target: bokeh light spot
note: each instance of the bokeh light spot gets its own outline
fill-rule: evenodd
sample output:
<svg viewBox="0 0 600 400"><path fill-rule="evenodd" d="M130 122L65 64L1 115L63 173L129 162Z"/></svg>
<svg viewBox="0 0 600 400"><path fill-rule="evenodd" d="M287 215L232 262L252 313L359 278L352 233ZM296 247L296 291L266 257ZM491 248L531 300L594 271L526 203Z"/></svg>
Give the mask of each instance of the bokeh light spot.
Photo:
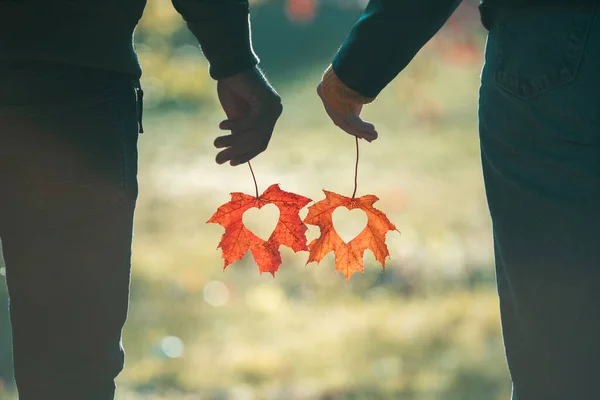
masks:
<svg viewBox="0 0 600 400"><path fill-rule="evenodd" d="M162 339L160 347L164 355L170 358L178 358L182 356L184 351L184 345L183 341L179 338L174 336L169 336Z"/></svg>
<svg viewBox="0 0 600 400"><path fill-rule="evenodd" d="M214 307L218 307L226 305L229 299L229 290L225 284L219 281L211 281L206 284L203 292L205 301L210 305Z"/></svg>

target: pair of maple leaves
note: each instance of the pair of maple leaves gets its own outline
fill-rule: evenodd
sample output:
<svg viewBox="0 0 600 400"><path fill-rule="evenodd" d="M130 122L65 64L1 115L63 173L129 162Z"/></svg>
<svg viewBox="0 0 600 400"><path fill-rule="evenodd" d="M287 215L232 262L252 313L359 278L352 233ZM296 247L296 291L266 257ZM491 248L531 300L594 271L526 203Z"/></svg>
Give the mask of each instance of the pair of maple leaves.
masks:
<svg viewBox="0 0 600 400"><path fill-rule="evenodd" d="M222 249L224 268L242 258L249 249L261 273L268 272L274 276L281 264L280 245L290 247L294 252L305 251L310 252L307 264L311 262L320 262L326 254L334 250L336 269L348 278L357 271L364 272L363 256L366 249L370 249L379 263L385 268L386 259L389 255L385 235L389 230L397 230L384 213L374 208L373 204L380 199L373 195L367 195L357 198L350 198L323 189L326 198L308 207L308 215L302 221L298 212L313 200L306 197L281 190L278 184L273 184L260 197L252 196L238 192L231 193L231 201L219 207L207 223L217 223L226 228L218 247ZM278 207L280 216L275 229L267 241L261 239L245 227L242 219L244 212L251 208L260 208L267 204L272 204ZM353 239L346 244L333 227L333 212L339 207L345 207L350 210L359 208L366 213L368 220L366 227ZM306 233L308 229L306 224L319 226L321 236L307 245Z"/></svg>

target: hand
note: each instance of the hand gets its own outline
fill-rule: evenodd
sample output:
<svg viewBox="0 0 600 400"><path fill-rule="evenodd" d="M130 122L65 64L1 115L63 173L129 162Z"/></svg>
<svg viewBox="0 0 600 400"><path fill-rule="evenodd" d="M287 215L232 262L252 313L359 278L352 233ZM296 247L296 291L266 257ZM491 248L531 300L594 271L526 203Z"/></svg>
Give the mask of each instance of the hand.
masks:
<svg viewBox="0 0 600 400"><path fill-rule="evenodd" d="M217 164L223 164L229 161L231 166L235 166L248 162L267 148L273 132L275 125L283 110L280 97L268 83L260 71L255 68L218 81L217 90L220 102L228 118L220 123L220 129L230 131L229 135L217 137L213 144L219 149L224 149L217 154L216 159Z"/></svg>
<svg viewBox="0 0 600 400"><path fill-rule="evenodd" d="M317 92L323 103L325 110L334 124L346 132L352 135L366 140L370 142L378 138L378 134L373 124L364 121L359 117L362 110L362 104L354 104L351 114L345 114L335 110L328 102L326 98L323 96L322 83L320 83L317 88Z"/></svg>

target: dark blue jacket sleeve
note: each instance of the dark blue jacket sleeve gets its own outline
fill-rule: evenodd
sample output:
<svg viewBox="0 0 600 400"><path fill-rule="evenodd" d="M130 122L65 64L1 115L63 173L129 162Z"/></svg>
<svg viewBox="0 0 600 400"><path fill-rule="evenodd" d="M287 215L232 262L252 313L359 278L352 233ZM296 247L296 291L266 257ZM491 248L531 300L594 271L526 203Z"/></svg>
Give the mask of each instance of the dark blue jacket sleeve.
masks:
<svg viewBox="0 0 600 400"><path fill-rule="evenodd" d="M334 58L332 66L337 76L350 88L367 97L376 97L409 63L418 52L441 28L460 4L461 0L371 0Z"/></svg>
<svg viewBox="0 0 600 400"><path fill-rule="evenodd" d="M258 59L252 48L250 33L249 10L248 0L172 0L176 9L183 17L189 28L198 40L205 56L210 64L210 75L215 79L222 79L251 68L258 64Z"/></svg>

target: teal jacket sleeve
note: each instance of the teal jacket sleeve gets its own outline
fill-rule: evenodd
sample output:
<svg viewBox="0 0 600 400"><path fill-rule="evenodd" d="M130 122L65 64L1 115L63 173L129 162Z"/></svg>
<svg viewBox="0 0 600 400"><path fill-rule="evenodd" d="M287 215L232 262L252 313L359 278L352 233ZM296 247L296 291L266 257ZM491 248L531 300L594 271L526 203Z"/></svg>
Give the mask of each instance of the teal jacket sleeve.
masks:
<svg viewBox="0 0 600 400"><path fill-rule="evenodd" d="M172 0L174 7L183 17L191 31L199 41L202 50L210 65L209 71L212 78L217 80L222 79L251 68L257 65L259 61L252 48L250 31L249 10L248 0Z"/></svg>
<svg viewBox="0 0 600 400"><path fill-rule="evenodd" d="M418 52L441 28L460 4L461 0L370 0L368 5L333 59L332 67L337 76L349 87L364 96L370 98L375 97L404 69Z"/></svg>

